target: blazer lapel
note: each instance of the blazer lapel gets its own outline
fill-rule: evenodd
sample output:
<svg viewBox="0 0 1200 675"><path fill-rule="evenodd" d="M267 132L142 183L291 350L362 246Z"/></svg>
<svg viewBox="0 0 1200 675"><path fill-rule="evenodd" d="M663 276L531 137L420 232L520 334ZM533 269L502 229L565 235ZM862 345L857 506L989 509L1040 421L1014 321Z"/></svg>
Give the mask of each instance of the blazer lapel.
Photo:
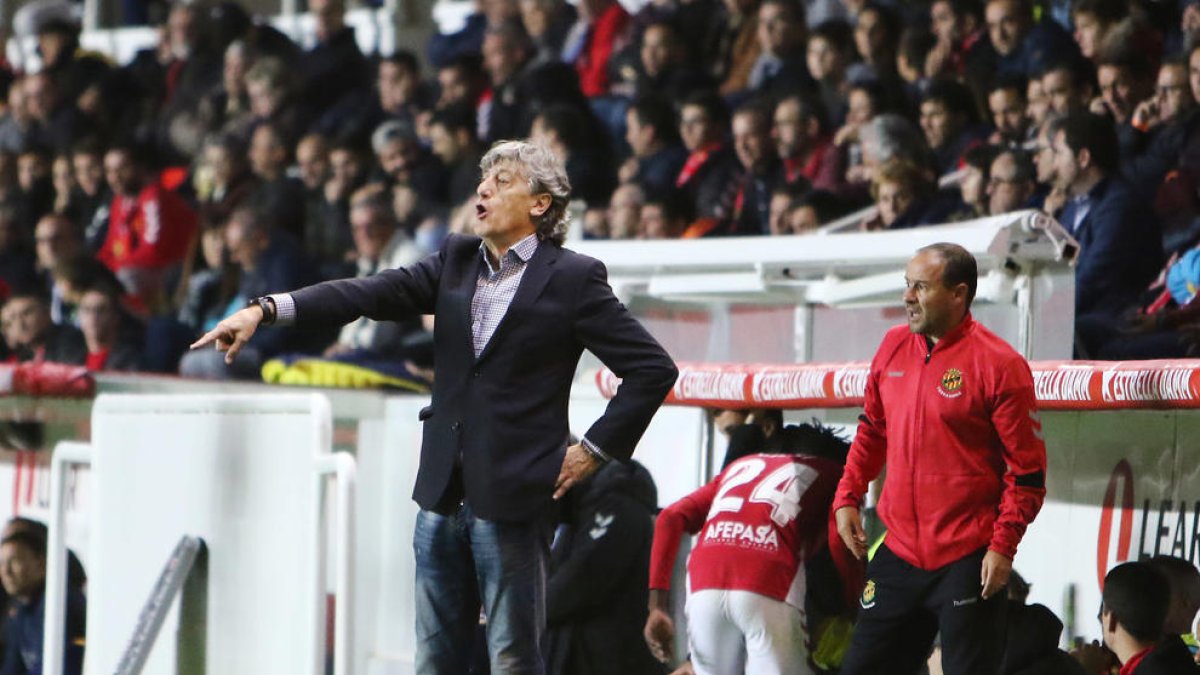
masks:
<svg viewBox="0 0 1200 675"><path fill-rule="evenodd" d="M511 303L490 339L476 361L482 361L494 350L494 346L500 341L513 322L512 315L520 313L538 298L551 276L552 268L560 252L559 247L550 242L541 242L528 263L516 293Z"/></svg>

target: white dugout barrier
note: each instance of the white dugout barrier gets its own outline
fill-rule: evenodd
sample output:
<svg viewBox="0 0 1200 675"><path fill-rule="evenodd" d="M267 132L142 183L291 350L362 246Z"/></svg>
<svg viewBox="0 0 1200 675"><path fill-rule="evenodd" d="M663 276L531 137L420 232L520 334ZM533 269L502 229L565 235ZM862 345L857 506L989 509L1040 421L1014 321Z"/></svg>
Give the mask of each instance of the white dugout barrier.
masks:
<svg viewBox="0 0 1200 675"><path fill-rule="evenodd" d="M332 423L328 399L318 394L278 394L269 396L104 395L96 399L92 412L92 444L61 443L51 468L49 513L51 517L46 624L45 673L61 672L66 470L72 465L89 464L88 547L82 552L88 571L88 637L84 672L93 675L113 673L127 648L156 579L181 536L199 536L207 544L207 578L199 610L186 617L175 602L141 672L165 675L186 672L321 674L325 672L326 511L331 509L337 598L335 674L350 674L349 646L352 642L352 576L354 459L344 453L331 454ZM336 475L337 505L327 510L325 480Z"/></svg>

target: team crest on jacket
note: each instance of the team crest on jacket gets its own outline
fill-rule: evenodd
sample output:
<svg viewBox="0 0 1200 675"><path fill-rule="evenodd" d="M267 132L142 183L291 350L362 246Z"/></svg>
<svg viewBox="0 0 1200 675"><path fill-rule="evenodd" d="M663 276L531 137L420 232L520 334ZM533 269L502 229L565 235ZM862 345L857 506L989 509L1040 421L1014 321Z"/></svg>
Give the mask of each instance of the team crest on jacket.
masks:
<svg viewBox="0 0 1200 675"><path fill-rule="evenodd" d="M865 585L860 598L860 604L863 609L870 609L876 604L875 601L876 588L873 580L868 580Z"/></svg>
<svg viewBox="0 0 1200 675"><path fill-rule="evenodd" d="M942 376L938 388L938 392L946 398L956 398L962 395L963 377L962 372L955 368L950 368L945 371Z"/></svg>

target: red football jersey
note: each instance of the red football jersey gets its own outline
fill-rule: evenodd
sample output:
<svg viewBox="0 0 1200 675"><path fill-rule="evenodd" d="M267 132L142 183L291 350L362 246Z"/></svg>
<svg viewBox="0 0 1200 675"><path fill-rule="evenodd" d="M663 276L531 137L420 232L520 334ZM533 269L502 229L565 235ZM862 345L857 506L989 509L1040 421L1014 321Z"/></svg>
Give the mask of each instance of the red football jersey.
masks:
<svg viewBox="0 0 1200 675"><path fill-rule="evenodd" d="M750 591L804 608L804 560L824 545L829 531L829 508L842 468L835 462L810 456L785 454L755 454L736 460L711 482L663 510L657 521L651 561L650 588L668 589L678 544L684 530L697 536L688 564L689 591L713 589Z"/></svg>

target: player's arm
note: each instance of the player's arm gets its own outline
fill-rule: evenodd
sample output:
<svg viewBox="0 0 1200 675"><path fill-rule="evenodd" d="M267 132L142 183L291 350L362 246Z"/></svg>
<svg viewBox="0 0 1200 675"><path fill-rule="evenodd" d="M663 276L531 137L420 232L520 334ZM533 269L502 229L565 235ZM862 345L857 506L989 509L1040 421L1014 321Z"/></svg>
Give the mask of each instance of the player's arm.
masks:
<svg viewBox="0 0 1200 675"><path fill-rule="evenodd" d="M881 357L877 355L871 366L864 396L864 412L859 418L859 424L842 475L835 492L832 507L833 515L837 530L846 547L859 559L864 559L867 549L866 533L862 522L861 507L870 482L880 473L886 460L887 444L886 417L878 386L881 369Z"/></svg>

